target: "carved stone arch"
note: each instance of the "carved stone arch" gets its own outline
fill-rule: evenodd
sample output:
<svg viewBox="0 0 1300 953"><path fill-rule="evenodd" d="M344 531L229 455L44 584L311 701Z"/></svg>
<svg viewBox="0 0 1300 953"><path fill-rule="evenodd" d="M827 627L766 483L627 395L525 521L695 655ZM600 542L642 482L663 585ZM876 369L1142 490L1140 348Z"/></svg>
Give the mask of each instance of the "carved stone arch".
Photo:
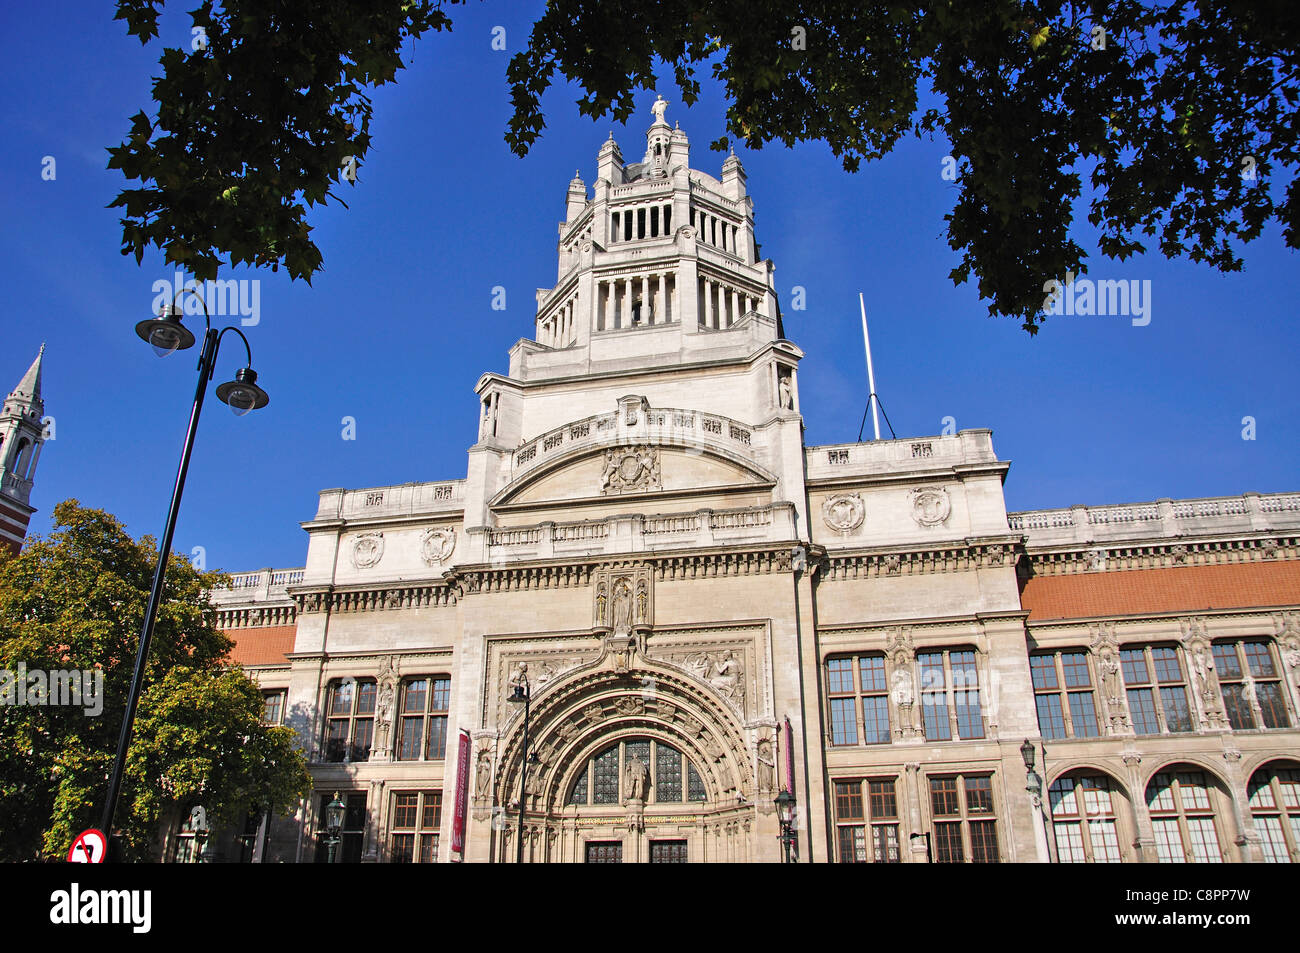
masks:
<svg viewBox="0 0 1300 953"><path fill-rule="evenodd" d="M725 447L676 435L665 435L649 438L634 434L615 434L596 443L588 443L556 453L545 461L531 468L502 487L488 502L489 509L508 503L538 481L586 457L604 457L605 451L632 443L641 444L661 450L679 451L695 456L710 457L733 466L748 474L755 488L775 488L779 478L755 459Z"/></svg>
<svg viewBox="0 0 1300 953"><path fill-rule="evenodd" d="M731 790L741 794L752 789L754 779L742 728L729 705L689 675L660 666L645 666L623 676L607 670L578 672L565 677L539 698L529 720L530 751L547 753L532 770L528 811L558 811L580 764L614 740L635 736L658 737L682 751L699 771L713 803L726 798ZM522 710L505 726L495 793L497 804L509 804L518 797L523 735Z"/></svg>
<svg viewBox="0 0 1300 953"><path fill-rule="evenodd" d="M1145 798L1147 790L1157 774L1168 773L1171 768L1175 769L1180 765L1187 765L1204 771L1208 780L1212 780L1214 784L1231 798L1232 787L1223 769L1216 766L1207 759L1195 754L1177 753L1162 759L1157 766L1148 771L1143 778L1140 796Z"/></svg>
<svg viewBox="0 0 1300 953"><path fill-rule="evenodd" d="M1092 759L1076 759L1054 767L1053 772L1046 782L1046 788L1060 779L1076 774L1092 772L1106 776L1115 791L1127 800L1132 800L1135 795L1130 789L1130 785L1124 778L1125 774L1122 763L1115 765L1108 763L1105 759L1096 758Z"/></svg>
<svg viewBox="0 0 1300 953"><path fill-rule="evenodd" d="M1263 769L1300 769L1300 754L1280 754L1276 751L1254 754L1249 760L1243 760L1241 773L1244 783L1248 785L1250 781L1257 772Z"/></svg>

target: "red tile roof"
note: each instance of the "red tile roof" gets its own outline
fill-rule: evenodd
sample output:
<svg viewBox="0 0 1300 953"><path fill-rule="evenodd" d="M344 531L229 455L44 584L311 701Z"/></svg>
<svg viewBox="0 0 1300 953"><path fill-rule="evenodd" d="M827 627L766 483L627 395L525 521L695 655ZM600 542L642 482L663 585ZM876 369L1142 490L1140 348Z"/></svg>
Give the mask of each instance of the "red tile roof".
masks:
<svg viewBox="0 0 1300 953"><path fill-rule="evenodd" d="M1022 591L1022 607L1030 611L1030 622L1052 619L1081 618L1262 606L1294 605L1300 602L1300 560L1133 570L1029 578Z"/></svg>
<svg viewBox="0 0 1300 953"><path fill-rule="evenodd" d="M227 629L223 632L236 643L231 651L231 657L235 662L246 665L286 664L285 655L293 650L296 631L296 625L276 626Z"/></svg>

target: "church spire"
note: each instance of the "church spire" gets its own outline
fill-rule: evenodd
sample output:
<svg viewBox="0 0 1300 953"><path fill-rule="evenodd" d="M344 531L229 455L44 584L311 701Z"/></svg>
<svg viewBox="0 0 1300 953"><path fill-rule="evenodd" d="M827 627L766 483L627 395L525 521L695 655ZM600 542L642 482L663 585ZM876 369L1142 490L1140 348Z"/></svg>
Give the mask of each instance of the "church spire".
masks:
<svg viewBox="0 0 1300 953"><path fill-rule="evenodd" d="M13 392L9 395L11 399L21 399L25 398L38 405L42 403L41 394L41 386L43 355L46 344L42 343L35 359Z"/></svg>
<svg viewBox="0 0 1300 953"><path fill-rule="evenodd" d="M17 552L25 537L29 519L34 510L29 501L40 451L46 438L46 425L41 391L44 344L42 344L35 359L14 389L5 399L0 410L0 546Z"/></svg>

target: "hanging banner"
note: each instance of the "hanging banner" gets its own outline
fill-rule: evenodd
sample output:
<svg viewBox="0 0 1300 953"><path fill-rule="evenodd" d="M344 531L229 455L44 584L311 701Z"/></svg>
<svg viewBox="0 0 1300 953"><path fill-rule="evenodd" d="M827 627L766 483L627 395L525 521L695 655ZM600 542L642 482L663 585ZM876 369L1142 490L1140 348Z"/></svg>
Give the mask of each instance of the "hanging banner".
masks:
<svg viewBox="0 0 1300 953"><path fill-rule="evenodd" d="M786 764L786 790L793 794L796 790L793 752L794 748L792 727L788 716L785 716L785 742Z"/></svg>
<svg viewBox="0 0 1300 953"><path fill-rule="evenodd" d="M468 731L462 729L459 738L457 772L451 848L454 853L463 855L464 849L467 802L468 777L471 745Z"/></svg>

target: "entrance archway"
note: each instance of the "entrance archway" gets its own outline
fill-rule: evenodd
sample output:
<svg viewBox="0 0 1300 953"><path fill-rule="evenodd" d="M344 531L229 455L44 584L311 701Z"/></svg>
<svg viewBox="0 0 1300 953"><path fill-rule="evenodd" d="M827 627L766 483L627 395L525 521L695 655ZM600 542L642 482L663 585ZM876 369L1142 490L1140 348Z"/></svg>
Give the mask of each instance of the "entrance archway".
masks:
<svg viewBox="0 0 1300 953"><path fill-rule="evenodd" d="M740 861L752 859L751 840L759 816L752 801L755 778L743 731L731 707L706 686L675 670L646 667L624 674L604 670L581 673L548 688L533 701L529 747L538 757L530 762L525 789L524 855L530 862L637 861ZM514 860L523 733L521 711L506 728L494 796L493 859L507 862Z"/></svg>

